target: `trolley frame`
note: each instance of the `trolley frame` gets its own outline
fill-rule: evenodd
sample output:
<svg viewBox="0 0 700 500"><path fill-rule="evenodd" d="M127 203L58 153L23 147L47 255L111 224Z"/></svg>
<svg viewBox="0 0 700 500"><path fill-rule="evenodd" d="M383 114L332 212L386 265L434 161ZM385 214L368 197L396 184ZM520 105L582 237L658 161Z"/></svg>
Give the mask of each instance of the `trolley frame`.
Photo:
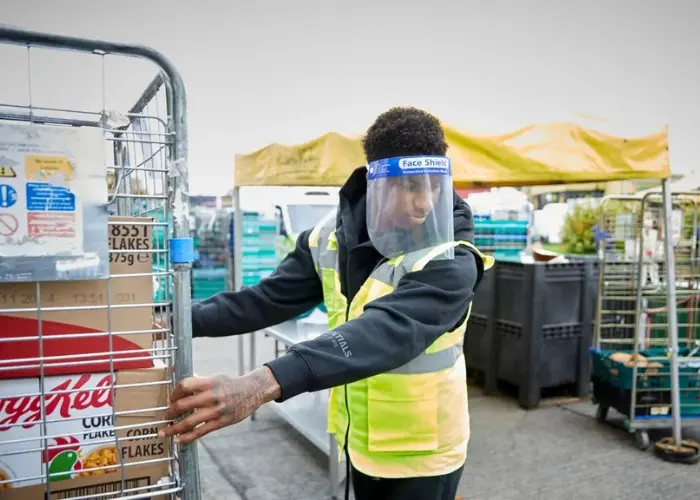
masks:
<svg viewBox="0 0 700 500"><path fill-rule="evenodd" d="M105 57L109 55L130 57L151 61L159 68L160 72L125 116L129 118L129 125L120 128L125 131L164 86L167 115L161 122L165 132L159 135L165 137L162 142L152 143L164 145L166 162L165 169L149 169L162 175L164 180L163 192L159 196L134 194L126 187L117 182L111 201L119 204L122 199L161 199L165 213L165 224L153 223L152 227L163 226L169 228L168 215L172 213L172 230L169 238L165 238L163 250L152 250L170 258L165 260L163 272L154 272L153 276L172 284L172 301L153 302L147 306L169 310L168 324L151 332L165 334L171 347L153 349L154 353L161 351L169 354L165 357L174 367L167 384L170 388L179 380L193 375L191 323L191 272L192 262L191 241L188 224L187 119L186 93L183 80L173 64L161 53L147 46L59 35L0 26L0 43L27 47L28 51L34 48L62 50ZM200 496L200 484L196 444L172 446L171 471L175 481L159 488L152 486L148 492L124 491L124 463L117 465L122 472L122 499L149 498L154 495L167 495L185 500L198 500ZM105 126L103 115L94 120L88 119L99 113L70 110L32 107L31 98L28 106L2 105L13 108L13 112L0 112L0 120L81 127L101 127ZM126 169L127 165L120 156L120 134L112 128L111 132L114 143L115 166L111 168L117 173ZM57 111L73 111L73 116L68 118L51 115ZM130 172L138 171L141 165L127 168ZM148 140L131 139L131 142L148 143ZM14 108L27 111L15 113ZM110 352L110 366L114 356ZM75 115L88 117L83 120ZM41 286L37 282L37 294ZM157 135L147 132L143 135Z"/></svg>
<svg viewBox="0 0 700 500"><path fill-rule="evenodd" d="M601 344L621 344L633 346L633 355L639 355L641 348L640 333L644 304L644 290L647 278L645 268L651 264L644 260L644 218L652 197L661 197L661 209L663 229L663 254L665 262L665 280L664 284L668 322L665 342L670 355L670 366L671 418L643 419L636 417L638 383L640 378L638 365L635 361L632 366L632 385L629 412L625 417L624 425L627 430L634 432L640 449L647 449L650 445L648 431L654 429L671 429L675 443L682 443L682 428L700 425L700 416L682 418L681 413L679 359L676 260L676 253L673 240L672 215L674 200L693 202L693 225L690 237L689 279L694 280L696 286L699 281L697 254L698 206L693 200L698 197L698 193L679 192L673 194L669 188L669 180L663 180L661 193L649 192L642 197L622 195L606 196L603 202L600 225L605 234L607 228L605 207L609 202L616 201L624 203L639 203L640 210L638 214L630 213L638 221L634 228L639 234L634 237L636 258L632 265L634 295L627 298L623 297L624 292L619 295L615 294L615 299L634 300L633 323L627 330L632 334L616 339L606 338L602 321L607 289L606 273L607 255L606 236L601 241L602 255L599 272L598 300L596 316L595 347L600 348ZM602 421L607 417L608 401L595 401L598 403L597 418Z"/></svg>

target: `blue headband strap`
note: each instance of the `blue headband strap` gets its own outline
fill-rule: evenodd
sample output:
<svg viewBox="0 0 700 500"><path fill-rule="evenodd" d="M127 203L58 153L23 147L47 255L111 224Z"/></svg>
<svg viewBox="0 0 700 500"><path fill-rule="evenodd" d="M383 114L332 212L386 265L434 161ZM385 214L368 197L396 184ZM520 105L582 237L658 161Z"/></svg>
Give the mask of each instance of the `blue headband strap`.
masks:
<svg viewBox="0 0 700 500"><path fill-rule="evenodd" d="M369 163L367 167L368 171L367 180L373 180L381 178L414 175L438 175L447 176L451 175L451 167L450 158L443 156L412 156L408 157L397 157L379 160Z"/></svg>

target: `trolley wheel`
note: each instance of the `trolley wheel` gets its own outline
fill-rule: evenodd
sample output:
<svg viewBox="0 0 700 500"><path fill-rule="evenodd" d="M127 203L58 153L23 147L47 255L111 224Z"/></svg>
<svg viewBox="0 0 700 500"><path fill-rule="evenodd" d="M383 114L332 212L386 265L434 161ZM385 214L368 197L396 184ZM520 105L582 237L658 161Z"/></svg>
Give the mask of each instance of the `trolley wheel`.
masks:
<svg viewBox="0 0 700 500"><path fill-rule="evenodd" d="M639 449L643 451L647 450L650 445L650 441L649 436L647 432L642 430L637 430L635 433L636 442Z"/></svg>
<svg viewBox="0 0 700 500"><path fill-rule="evenodd" d="M666 437L655 443L655 454L664 460L671 462L690 464L697 464L700 460L700 443L693 440L683 440L679 446L672 437Z"/></svg>
<svg viewBox="0 0 700 500"><path fill-rule="evenodd" d="M599 404L596 411L596 420L602 423L606 421L608 415L609 407L602 404Z"/></svg>

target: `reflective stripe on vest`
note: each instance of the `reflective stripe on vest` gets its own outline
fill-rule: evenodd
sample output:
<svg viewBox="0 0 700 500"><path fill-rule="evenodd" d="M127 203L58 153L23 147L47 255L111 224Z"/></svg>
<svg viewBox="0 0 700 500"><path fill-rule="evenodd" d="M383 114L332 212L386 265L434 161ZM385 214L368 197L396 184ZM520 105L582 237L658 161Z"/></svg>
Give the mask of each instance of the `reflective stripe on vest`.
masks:
<svg viewBox="0 0 700 500"><path fill-rule="evenodd" d="M322 268L332 269L337 270L338 259L337 256L337 240L333 226L324 226L315 228L309 237L309 246L318 272ZM326 245L319 245L319 241L327 241Z"/></svg>

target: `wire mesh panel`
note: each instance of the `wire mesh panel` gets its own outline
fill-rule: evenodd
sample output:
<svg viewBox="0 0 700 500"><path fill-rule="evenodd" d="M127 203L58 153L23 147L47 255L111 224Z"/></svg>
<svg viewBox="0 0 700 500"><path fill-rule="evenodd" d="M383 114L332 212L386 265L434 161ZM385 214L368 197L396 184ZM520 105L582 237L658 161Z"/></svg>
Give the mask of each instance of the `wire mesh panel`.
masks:
<svg viewBox="0 0 700 500"><path fill-rule="evenodd" d="M642 200L612 199L604 205L600 228L605 234L601 247L600 302L600 320L597 325L599 341L604 348L633 349L636 343L643 348L667 345L668 339L665 312L666 291L661 200L659 196L650 197L646 202L642 213ZM697 206L694 200L675 196L674 201L674 251L676 266L676 284L679 320L679 344L691 347L700 337L700 319L698 315L698 303Z"/></svg>
<svg viewBox="0 0 700 500"><path fill-rule="evenodd" d="M672 346L670 342L668 310L668 286L675 288L680 366L679 387L682 418L700 419L700 278L698 256L698 206L694 197L677 194L672 197L672 227L664 228L663 195L654 193L641 198L609 197L602 205L599 229L602 233L600 252L599 289L596 328L596 349L593 354L594 392L604 408L613 407L628 416L630 429L641 429L671 426L671 376L669 359ZM675 283L667 284L665 245L666 229L670 229L675 265ZM643 433L643 440L648 444L648 437Z"/></svg>
<svg viewBox="0 0 700 500"><path fill-rule="evenodd" d="M4 500L58 498L200 498L196 447L177 447L171 440L158 438L158 431L168 423L165 418L169 394L176 380L192 374L190 304L191 241L188 237L185 105L183 84L169 62L150 49L0 28L0 42L26 46L28 102L0 104L0 121L40 132L49 128L102 131L100 140L104 150L103 170L106 189L103 207L107 219L108 279L0 282L0 498ZM70 49L101 66L102 106L95 109L72 109L40 105L33 97L34 50ZM105 65L122 55L137 55L157 63L161 70L142 94L128 97L130 107L109 110L105 104ZM76 84L83 82L78 66L71 68ZM44 216L58 211L55 204L45 205ZM85 193L70 193L77 205ZM74 171L84 166L69 158ZM29 168L16 161L16 169Z"/></svg>

